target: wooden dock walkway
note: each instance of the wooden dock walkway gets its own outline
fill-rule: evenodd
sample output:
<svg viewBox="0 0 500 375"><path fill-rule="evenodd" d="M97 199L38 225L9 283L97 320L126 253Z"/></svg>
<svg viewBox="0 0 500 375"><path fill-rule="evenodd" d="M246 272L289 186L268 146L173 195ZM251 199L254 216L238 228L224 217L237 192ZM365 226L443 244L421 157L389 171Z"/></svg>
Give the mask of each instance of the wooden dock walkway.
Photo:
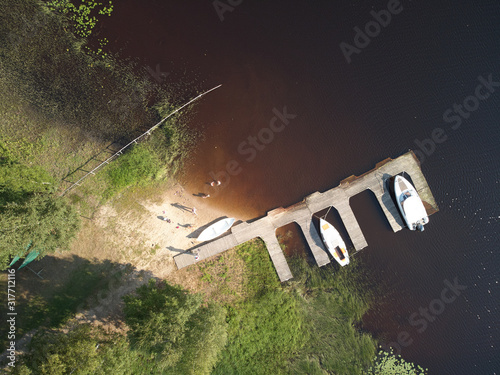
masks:
<svg viewBox="0 0 500 375"><path fill-rule="evenodd" d="M218 239L191 249L187 252L174 257L177 267L182 268L225 251L237 245L248 241L259 236L265 243L280 280L285 281L293 277L276 237L275 230L294 221L299 225L304 235L318 266L322 266L330 262L330 258L325 250L320 237L312 221L312 214L333 206L338 212L356 250L359 251L368 245L349 203L350 198L366 190L371 190L376 197L393 231L397 232L404 227L404 223L394 203L386 182L390 178L405 171L411 178L415 187L423 201L429 215L439 210L431 191L421 170L420 165L414 153L410 151L394 160L389 158L377 164L374 169L358 177L352 176L342 181L339 186L326 191L322 193L316 192L306 197L303 201L286 208L281 207L271 211L264 217L250 223L244 222L233 227L230 234ZM199 260L195 260L194 254L198 254Z"/></svg>

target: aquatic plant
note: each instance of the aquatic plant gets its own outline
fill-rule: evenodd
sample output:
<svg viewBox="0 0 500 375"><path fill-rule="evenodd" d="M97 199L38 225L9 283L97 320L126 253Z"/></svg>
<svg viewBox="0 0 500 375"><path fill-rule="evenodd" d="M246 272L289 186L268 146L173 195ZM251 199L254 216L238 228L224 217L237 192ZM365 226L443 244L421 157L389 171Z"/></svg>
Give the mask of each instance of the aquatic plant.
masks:
<svg viewBox="0 0 500 375"><path fill-rule="evenodd" d="M47 3L47 5L50 10L56 11L67 15L69 19L73 21L76 34L85 38L91 35L92 31L97 23L97 15L106 15L110 16L113 10L113 6L112 1L109 1L108 6L105 6L101 3L93 0L82 0L80 5L76 6L68 0L53 0Z"/></svg>
<svg viewBox="0 0 500 375"><path fill-rule="evenodd" d="M379 351L374 364L368 371L365 375L425 375L429 369L424 369L420 366L404 360L400 355L396 356L391 348L391 352L387 352L382 350Z"/></svg>

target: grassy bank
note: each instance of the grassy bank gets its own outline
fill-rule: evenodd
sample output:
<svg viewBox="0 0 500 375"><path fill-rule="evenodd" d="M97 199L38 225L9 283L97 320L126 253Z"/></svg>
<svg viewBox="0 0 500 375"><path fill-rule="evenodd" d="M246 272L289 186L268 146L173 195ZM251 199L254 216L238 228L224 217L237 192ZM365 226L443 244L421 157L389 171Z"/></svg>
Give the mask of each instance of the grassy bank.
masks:
<svg viewBox="0 0 500 375"><path fill-rule="evenodd" d="M51 287L45 279L37 279L31 280L34 275L30 273L17 276L17 284L35 283L39 285L32 285L29 292L25 291L16 298L16 311L19 316L16 331L19 337L32 330L40 327L49 328L56 328L65 323L80 309L89 307L89 297L95 295L97 291L103 292L108 289L110 283L122 274L118 266L110 263L92 263L86 260L74 258L71 263L66 261L60 261L61 271L67 268L71 269L71 276L62 283L56 282ZM1 297L6 299L5 292L2 288ZM6 340L8 335L3 334L1 339Z"/></svg>
<svg viewBox="0 0 500 375"><path fill-rule="evenodd" d="M106 294L112 282L120 280L122 265L79 259L53 258L52 271L43 281L26 272L19 273L16 308L19 314L18 336L35 329L39 330L16 372L26 374L100 373L139 374L143 373L202 374L360 374L372 364L375 356L375 340L356 326L370 305L370 295L360 267L355 265L339 270L334 264L323 268L310 267L302 258L291 261L294 280L281 285L262 241L255 239L216 258L196 265L185 272L199 272L199 294L189 293L184 288L155 281L137 290L136 294L125 298L123 317L129 335L108 333L71 322L77 311L93 306L89 300ZM37 225L46 217L22 205L32 199L63 202L67 207L78 208L80 214L91 218L95 208L131 187L143 188L167 179L179 171L195 137L174 117L145 141L135 146L63 200L56 194L69 185L63 179L75 180L109 154L109 150L140 133L172 110L179 102L138 74L134 67L102 54L87 54L85 39L70 32L72 27L63 13L50 12L41 2L4 0L0 5L0 167L5 169L0 180L0 206L25 210L30 220L49 238L54 228ZM119 253L119 246L100 239L88 247L95 252L102 252L105 245ZM8 229L14 243L20 239L15 236L26 223L12 220ZM71 215L58 215L60 225ZM157 99L156 106L147 106L151 98ZM4 253L3 263L15 253ZM110 237L113 230L109 231L98 235ZM60 243L51 242L54 251ZM2 292L6 291L5 276Z"/></svg>
<svg viewBox="0 0 500 375"><path fill-rule="evenodd" d="M222 352L213 374L377 374L400 374L404 375L425 374L422 369L386 353L378 354L376 338L359 328L362 316L368 311L373 301L374 290L369 283L370 278L361 264L353 258L349 267L341 268L334 264L319 268L308 264L305 258L297 257L288 259L294 278L285 284L280 283L265 246L261 240L253 240L229 251L219 257L196 265L203 281L200 291L211 301L217 301L225 306L228 312L228 344Z"/></svg>
<svg viewBox="0 0 500 375"><path fill-rule="evenodd" d="M89 219L98 207L127 188L161 183L180 171L184 159L194 141L194 136L186 126L186 109L183 114L174 116L145 141L132 148L121 157L63 198L59 197L60 192L108 156L110 152L150 127L195 93L194 89L160 87L135 65L98 51L89 51L86 40L75 25L87 22L68 1L54 1L51 11L42 0L5 0L0 3L0 212L0 267L5 269L14 255L21 255L35 236L43 254L70 249L71 239L78 228L78 214ZM114 269L93 260L80 259L69 264L64 259L45 260L44 280L39 279L25 268L18 274L16 310L22 315L17 326L18 336L40 327L53 329L63 325L96 294L107 290L109 281L108 272ZM7 290L6 273L1 273L0 280L2 294ZM96 244L89 239L89 246L99 251L109 243ZM69 13L59 10L57 2L70 9ZM97 3L88 1L86 7L94 7Z"/></svg>
<svg viewBox="0 0 500 375"><path fill-rule="evenodd" d="M374 357L376 344L370 336L360 332L355 326L369 307L369 297L368 290L362 288L359 267L332 271L333 266L318 268L309 266L304 258L294 259L292 263L293 280L283 287L277 277L266 249L262 241L256 240L238 247L235 255L244 261L246 269L246 283L242 299L235 303L227 305L230 325L234 330L229 332L228 346L214 372L218 374L241 373L255 374L284 373L329 373L358 374L370 365Z"/></svg>
<svg viewBox="0 0 500 375"><path fill-rule="evenodd" d="M41 333L33 341L30 352L21 360L30 370L45 369L35 373L52 374L56 365L68 372L79 362L81 373L103 374L119 370L124 374L268 374L323 374L424 375L424 371L392 354L382 353L376 357L376 340L357 327L362 316L370 306L370 294L362 267L354 261L351 268L339 269L333 265L321 268L309 266L304 259L293 259L291 263L295 278L284 286L279 282L263 242L254 240L233 249L218 257L190 267L192 272L198 272L200 280L199 293L190 293L180 287L153 280L138 289L136 293L125 298L125 321L128 327L128 338L118 334L101 337L99 331L91 330L81 335L82 326L72 330L75 340L68 341L65 333ZM41 345L49 345L45 352L38 351ZM85 344L88 350L75 350ZM105 358L104 363L96 358Z"/></svg>
<svg viewBox="0 0 500 375"><path fill-rule="evenodd" d="M81 35L79 26L83 21L72 11L52 11L40 1L20 1L4 0L0 7L0 146L17 161L42 168L52 175L60 189L67 187L69 182L60 183L63 178L73 182L85 174L79 168L89 171L110 155L109 151L130 140L154 124L195 92L185 95L184 89L173 89L159 86L131 62L125 62L109 55L88 53L87 41ZM106 198L139 181L160 179L178 172L195 136L187 130L185 112L183 117L176 115L124 160L117 162L112 171L103 171L75 193L88 202L99 201L104 190ZM142 155L149 164L139 164L137 154ZM67 9L69 4L62 4L58 9ZM154 100L155 106L147 105Z"/></svg>
<svg viewBox="0 0 500 375"><path fill-rule="evenodd" d="M66 1L54 1L50 7L40 1L17 1L5 0L0 5L0 166L3 172L0 178L0 205L19 202L28 195L42 192L56 196L71 184L98 165L113 152L164 117L185 100L184 90L175 90L157 85L131 63L122 61L106 54L89 53L86 39L82 38L82 26L87 27L86 37L97 20L92 14L98 14L96 2L87 3L79 10ZM165 180L179 172L196 138L186 125L186 111L174 116L142 143L128 149L125 154L90 178L82 185L68 194L69 201L84 217L91 217L98 206L130 186L144 186ZM113 7L107 7L103 13L108 15ZM88 26L83 24L88 15Z"/></svg>
<svg viewBox="0 0 500 375"><path fill-rule="evenodd" d="M332 265L318 269L309 265L302 258L292 260L292 271L296 278L292 283L296 289L300 291L302 307L309 323L307 327L311 338L300 354L294 360L293 368L299 373L316 373L320 374L324 371L337 374L361 374L372 362L375 355L376 341L368 334L358 328L362 317L369 309L371 302L371 290L363 276L364 270L355 260L351 262L348 268L342 268Z"/></svg>
<svg viewBox="0 0 500 375"><path fill-rule="evenodd" d="M215 367L214 374L274 374L287 373L288 362L306 343L305 316L301 310L299 300L291 293L282 289L263 242L256 240L242 245L235 250L234 256L239 257L244 262L244 282L241 296L233 302L225 305L228 312L228 344L221 354L221 358ZM231 283L232 270L228 270L226 280ZM210 264L203 272L210 273ZM222 262L218 262L217 267L221 267Z"/></svg>

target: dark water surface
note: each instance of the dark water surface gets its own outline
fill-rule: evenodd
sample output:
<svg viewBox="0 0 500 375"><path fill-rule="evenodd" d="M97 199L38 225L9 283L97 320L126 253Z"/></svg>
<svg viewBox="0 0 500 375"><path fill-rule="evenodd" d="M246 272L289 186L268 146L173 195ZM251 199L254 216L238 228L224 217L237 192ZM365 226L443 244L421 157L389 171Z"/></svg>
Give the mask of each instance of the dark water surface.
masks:
<svg viewBox="0 0 500 375"><path fill-rule="evenodd" d="M497 1L401 1L402 10L348 64L339 46L342 41L353 45L356 25L363 29L373 18L369 11L387 9L388 2L344 1L279 1L261 2L245 0L220 20L211 1L124 0L116 4L113 16L106 20L100 32L110 40L110 49L139 60L139 64L170 73L163 85L187 84L202 90L224 84L200 102L191 126L204 130L206 136L187 168L185 182L193 194L204 190L211 172L226 183L219 194L211 194L210 203L241 219L255 218L276 207L293 204L312 192L327 190L352 174L362 174L387 157L394 158L424 142L429 155L420 151L422 168L440 208L422 234L406 230L393 234L369 192L355 197L350 201L370 246L358 255L374 270L388 291L378 307L365 318L364 325L387 342L411 343L400 350L403 357L429 368L431 374L499 374L500 364L499 276L500 170L500 87L493 86L476 91L481 76L500 83L500 6ZM464 119L443 121L444 112L476 93L483 100L467 99ZM285 106L289 119L283 127L280 120L270 123ZM260 136L264 142L250 147L248 136ZM467 289L443 290L454 281ZM226 179L222 171L240 172ZM442 143L429 144L433 134Z"/></svg>

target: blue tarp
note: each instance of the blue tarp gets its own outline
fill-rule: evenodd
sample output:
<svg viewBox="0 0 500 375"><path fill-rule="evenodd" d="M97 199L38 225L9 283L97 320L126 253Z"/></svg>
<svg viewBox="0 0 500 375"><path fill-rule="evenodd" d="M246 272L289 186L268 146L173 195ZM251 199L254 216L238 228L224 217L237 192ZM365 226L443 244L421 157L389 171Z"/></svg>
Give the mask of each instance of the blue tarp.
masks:
<svg viewBox="0 0 500 375"><path fill-rule="evenodd" d="M32 250L25 258L22 264L21 265L18 269L20 269L27 265L31 262L37 258L40 253L38 250ZM8 267L12 267L21 257L20 256L16 256L12 261ZM32 244L32 242L31 242L25 247L25 252L29 250Z"/></svg>
<svg viewBox="0 0 500 375"><path fill-rule="evenodd" d="M18 270L29 264L31 262L36 259L39 254L39 251L35 251L37 250L30 252L27 256L24 261L18 269Z"/></svg>
<svg viewBox="0 0 500 375"><path fill-rule="evenodd" d="M20 258L19 256L16 256L12 261L9 266L9 267L13 267L11 266L16 263Z"/></svg>

